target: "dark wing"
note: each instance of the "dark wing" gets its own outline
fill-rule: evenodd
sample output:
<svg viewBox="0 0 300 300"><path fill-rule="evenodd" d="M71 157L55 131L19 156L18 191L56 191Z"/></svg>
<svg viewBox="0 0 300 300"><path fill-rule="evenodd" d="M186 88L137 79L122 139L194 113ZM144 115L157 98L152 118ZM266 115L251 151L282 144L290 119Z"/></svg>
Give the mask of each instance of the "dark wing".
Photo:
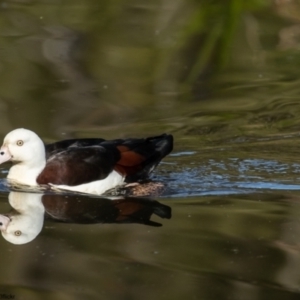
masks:
<svg viewBox="0 0 300 300"><path fill-rule="evenodd" d="M144 139L131 139L110 141L106 141L102 143L103 147L112 148L117 148L119 152L120 158L117 162L114 169L125 176L126 182L131 182L139 180L144 179L148 176L164 157L172 151L173 147L173 139L172 135L164 134L155 137L151 137Z"/></svg>
<svg viewBox="0 0 300 300"><path fill-rule="evenodd" d="M68 149L69 148L74 148L74 147L78 148L99 145L106 140L99 138L85 138L83 139L71 139L60 141L53 143L45 145L46 153L46 157L47 159L51 156L55 154Z"/></svg>
<svg viewBox="0 0 300 300"><path fill-rule="evenodd" d="M103 179L113 170L114 166L119 158L118 151L111 151L101 146L92 146L90 147L70 147L65 150L52 155L48 160L44 169L37 178L37 183L44 184L52 183L53 184L73 186L98 180Z"/></svg>
<svg viewBox="0 0 300 300"><path fill-rule="evenodd" d="M173 135L163 134L159 136L142 139L121 139L108 141L101 139L91 139L67 140L51 144L45 146L47 154L47 163L45 168L36 180L40 184L47 184L49 183L73 186L105 178L113 169L125 177L126 182L131 182L143 179L147 177L159 163L161 159L171 152L173 148Z"/></svg>

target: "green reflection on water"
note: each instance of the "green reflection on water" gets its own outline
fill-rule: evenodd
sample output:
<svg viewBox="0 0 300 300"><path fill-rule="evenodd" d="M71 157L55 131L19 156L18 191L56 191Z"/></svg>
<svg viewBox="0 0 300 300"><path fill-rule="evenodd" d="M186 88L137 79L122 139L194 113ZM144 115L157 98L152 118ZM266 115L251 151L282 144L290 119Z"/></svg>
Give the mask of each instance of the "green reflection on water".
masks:
<svg viewBox="0 0 300 300"><path fill-rule="evenodd" d="M49 2L11 1L1 2L0 31L0 136L17 127L27 127L37 132L47 141L70 137L100 136L106 138L151 135L168 131L175 135L175 156L168 157L156 172L157 179L165 181L172 189L162 201L172 206L174 218L159 229L137 226L47 224L40 237L28 245L17 247L3 241L0 260L2 267L0 293L15 294L16 298L75 299L183 299L299 299L299 192L289 192L289 187L297 188L299 169L298 163L299 113L299 5L297 1L143 1L95 1ZM3 196L0 209L7 212L7 198ZM261 194L252 194L259 183L263 188ZM242 191L246 190L248 195L227 195ZM238 182L248 185L236 189ZM211 191L214 196L199 196ZM274 191L274 185L285 192Z"/></svg>
<svg viewBox="0 0 300 300"><path fill-rule="evenodd" d="M3 134L12 128L23 126L32 128L44 134L57 136L64 132L77 132L82 129L89 130L118 123L136 122L161 119L164 126L164 119L181 115L186 109L186 100L209 100L209 107L204 102L197 110L207 110L211 106L218 111L238 111L264 109L265 105L260 99L270 99L266 92L268 86L282 88L281 79L286 80L281 71L287 72L283 64L276 64L278 60L288 61L297 59L297 55L284 52L265 50L262 41L265 37L274 38L279 30L273 21L279 18L282 7L279 2L274 7L264 1L241 1L233 0L228 2L220 1L154 1L124 2L90 1L50 3L5 3L2 7L3 14L0 19L2 52L0 63L1 130ZM259 13L265 10L274 18L265 20ZM247 97L245 87L252 90ZM266 30L273 24L273 32ZM187 107L194 110L194 102ZM289 81L292 72L289 67Z"/></svg>

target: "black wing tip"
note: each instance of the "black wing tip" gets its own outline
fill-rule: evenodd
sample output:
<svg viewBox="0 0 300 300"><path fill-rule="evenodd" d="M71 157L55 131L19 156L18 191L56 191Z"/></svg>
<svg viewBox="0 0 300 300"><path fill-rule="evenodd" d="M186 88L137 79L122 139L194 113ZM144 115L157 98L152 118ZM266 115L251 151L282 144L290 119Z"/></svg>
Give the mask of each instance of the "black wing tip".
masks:
<svg viewBox="0 0 300 300"><path fill-rule="evenodd" d="M161 153L161 158L165 157L167 155L173 150L173 146L174 140L173 135L165 133L162 134L158 136L150 137L147 140L155 144L155 150Z"/></svg>

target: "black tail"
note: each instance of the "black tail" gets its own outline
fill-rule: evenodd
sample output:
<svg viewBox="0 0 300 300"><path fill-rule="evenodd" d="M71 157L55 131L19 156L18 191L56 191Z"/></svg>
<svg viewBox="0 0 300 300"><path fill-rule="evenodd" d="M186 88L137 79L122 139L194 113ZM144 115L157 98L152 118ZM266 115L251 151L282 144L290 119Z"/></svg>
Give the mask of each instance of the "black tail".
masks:
<svg viewBox="0 0 300 300"><path fill-rule="evenodd" d="M141 164L139 171L132 175L128 175L126 178L126 182L131 182L147 178L150 173L151 173L164 157L170 153L173 149L173 136L169 134L161 134L163 135L152 137L146 138L143 144L133 150L142 155L146 158Z"/></svg>

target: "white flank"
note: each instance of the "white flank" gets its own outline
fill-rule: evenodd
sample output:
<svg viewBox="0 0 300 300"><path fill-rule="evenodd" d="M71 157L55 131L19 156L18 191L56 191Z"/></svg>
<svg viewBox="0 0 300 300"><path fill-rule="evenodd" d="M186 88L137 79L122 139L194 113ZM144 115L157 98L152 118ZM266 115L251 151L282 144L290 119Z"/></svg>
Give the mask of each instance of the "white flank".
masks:
<svg viewBox="0 0 300 300"><path fill-rule="evenodd" d="M124 184L124 177L117 172L116 171L112 171L105 179L95 181L75 186L60 185L50 184L52 187L63 190L77 191L77 192L93 194L100 195L104 193L108 190L120 185Z"/></svg>

